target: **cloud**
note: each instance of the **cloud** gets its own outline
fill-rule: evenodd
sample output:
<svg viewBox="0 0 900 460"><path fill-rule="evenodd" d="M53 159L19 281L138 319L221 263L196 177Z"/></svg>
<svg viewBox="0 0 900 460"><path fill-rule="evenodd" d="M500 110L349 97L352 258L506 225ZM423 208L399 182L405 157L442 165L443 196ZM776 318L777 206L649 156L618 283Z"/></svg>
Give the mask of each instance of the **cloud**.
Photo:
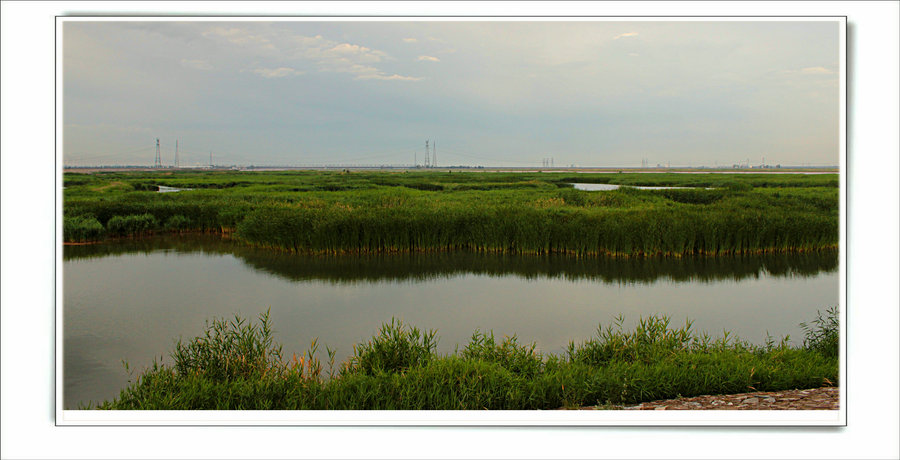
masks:
<svg viewBox="0 0 900 460"><path fill-rule="evenodd" d="M305 72L295 70L295 69L287 67L280 67L272 69L266 68L261 68L253 69L252 72L257 74L265 78L280 78L290 76L300 75Z"/></svg>
<svg viewBox="0 0 900 460"><path fill-rule="evenodd" d="M341 58L356 59L363 62L379 62L388 55L386 53L368 48L363 46L346 43L341 43L321 53L322 58L341 59Z"/></svg>
<svg viewBox="0 0 900 460"><path fill-rule="evenodd" d="M181 65L185 67L200 70L212 70L213 66L206 61L202 60L181 59Z"/></svg>
<svg viewBox="0 0 900 460"><path fill-rule="evenodd" d="M814 67L808 67L802 68L798 70L785 70L778 72L784 76L794 76L792 77L801 76L809 76L813 77L818 76L823 77L835 75L836 71L820 66Z"/></svg>
<svg viewBox="0 0 900 460"><path fill-rule="evenodd" d="M419 56L418 59L420 61L425 61L438 62L441 60L440 59L436 57L423 55L424 56Z"/></svg>
<svg viewBox="0 0 900 460"><path fill-rule="evenodd" d="M623 33L613 37L613 40L617 40L621 38L630 37L640 35L636 32L626 32L628 33Z"/></svg>
<svg viewBox="0 0 900 460"><path fill-rule="evenodd" d="M800 70L800 73L809 75L812 74L834 74L834 72L826 68L822 67L808 67Z"/></svg>
<svg viewBox="0 0 900 460"><path fill-rule="evenodd" d="M402 40L407 43L416 43L417 41L417 39L415 38L403 38Z"/></svg>
<svg viewBox="0 0 900 460"><path fill-rule="evenodd" d="M278 78L302 74L297 68L304 69L304 61L320 72L344 73L353 75L355 79L394 80L415 81L419 78L388 73L376 66L392 59L387 53L358 44L331 40L320 35L310 36L297 34L287 29L276 27L261 28L257 31L234 27L216 27L208 28L203 34L207 38L239 45L254 58L269 64L269 67L249 70L266 78Z"/></svg>
<svg viewBox="0 0 900 460"><path fill-rule="evenodd" d="M208 29L201 34L204 36L212 36L222 38L231 43L242 45L260 45L267 48L274 48L270 40L260 35L254 34L245 29L233 27L226 27L216 26Z"/></svg>
<svg viewBox="0 0 900 460"><path fill-rule="evenodd" d="M381 80L385 80L389 81L393 80L400 81L418 81L422 79L419 77L404 76L396 74L390 76L382 74L363 74L357 76L356 79L362 80L366 79Z"/></svg>

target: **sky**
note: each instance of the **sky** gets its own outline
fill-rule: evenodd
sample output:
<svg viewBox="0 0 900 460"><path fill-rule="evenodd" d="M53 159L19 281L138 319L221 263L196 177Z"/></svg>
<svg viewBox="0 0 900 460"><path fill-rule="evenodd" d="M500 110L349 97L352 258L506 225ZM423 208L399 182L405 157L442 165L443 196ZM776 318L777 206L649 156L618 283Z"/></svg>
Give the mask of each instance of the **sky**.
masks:
<svg viewBox="0 0 900 460"><path fill-rule="evenodd" d="M423 164L426 139L435 149L437 165L541 167L550 158L555 166L682 166L730 166L734 164L839 165L840 23L836 21L464 21L452 20L342 21L197 21L185 21L65 21L62 36L62 142L65 166L154 164L157 138L163 165L174 165L176 140L180 166L206 166L212 153L214 164L272 166Z"/></svg>

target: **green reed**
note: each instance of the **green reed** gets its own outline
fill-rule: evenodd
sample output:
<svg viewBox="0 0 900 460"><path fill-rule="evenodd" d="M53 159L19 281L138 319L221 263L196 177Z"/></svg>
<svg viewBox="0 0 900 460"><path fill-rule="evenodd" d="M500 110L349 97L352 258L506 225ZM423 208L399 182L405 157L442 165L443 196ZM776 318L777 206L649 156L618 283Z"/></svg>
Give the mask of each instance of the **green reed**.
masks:
<svg viewBox="0 0 900 460"><path fill-rule="evenodd" d="M106 235L106 230L102 224L93 216L89 215L80 215L82 216L65 217L63 223L63 230L64 240L68 242L83 242L96 241L101 239Z"/></svg>
<svg viewBox="0 0 900 460"><path fill-rule="evenodd" d="M836 247L839 237L837 176L782 176L750 175L736 178L722 175L660 174L616 174L582 175L519 173L426 172L323 172L235 173L231 172L123 173L90 176L67 174L63 211L66 218L94 218L103 228L102 235L123 236L162 231L233 232L247 244L305 253L377 253L462 250L507 253L636 256L706 254L737 254L818 250ZM642 190L626 187L615 191L591 192L572 189L570 182L575 180L606 183L714 187L710 189ZM160 185L194 190L161 194L153 191ZM67 241L76 241L75 221L70 219Z"/></svg>
<svg viewBox="0 0 900 460"><path fill-rule="evenodd" d="M96 406L102 409L424 409L429 410L544 409L629 403L685 396L808 388L838 384L838 359L815 337L837 337L837 309L831 309L802 347L789 346L787 338L776 344L771 338L761 347L727 335L715 339L693 332L689 321L681 328L672 327L667 316L642 318L634 330L625 331L621 317L609 328L599 328L596 336L578 345L572 342L564 355L537 353L534 344L520 344L515 336L498 342L491 333L476 332L463 350L448 354L435 353L435 332L424 332L394 320L383 325L374 339L356 346L352 356L334 372L334 351L329 349L328 374L316 356L316 340L305 355L285 359L280 345L275 343L268 314L262 315L257 326L241 319L212 321L203 335L187 342L179 342L172 355L174 366L155 362L116 398Z"/></svg>

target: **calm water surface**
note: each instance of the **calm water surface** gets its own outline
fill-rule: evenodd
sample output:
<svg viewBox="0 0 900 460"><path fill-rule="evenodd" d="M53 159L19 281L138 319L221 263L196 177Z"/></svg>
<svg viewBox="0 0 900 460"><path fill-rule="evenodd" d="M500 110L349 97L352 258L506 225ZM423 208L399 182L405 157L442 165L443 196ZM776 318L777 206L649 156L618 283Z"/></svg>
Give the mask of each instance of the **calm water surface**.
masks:
<svg viewBox="0 0 900 460"><path fill-rule="evenodd" d="M616 190L624 186L621 185L613 184L582 183L573 183L574 188L578 190L591 191L607 191ZM694 189L698 187L661 186L626 186L628 187L641 190L658 190L681 189ZM713 188L707 187L706 190L710 190Z"/></svg>
<svg viewBox="0 0 900 460"><path fill-rule="evenodd" d="M591 338L599 324L609 325L617 314L625 314L627 327L647 315L669 315L676 327L693 318L695 329L718 337L725 328L750 342L763 343L768 333L777 338L789 334L796 345L803 338L798 323L814 319L817 311L838 304L837 253L740 257L657 259L652 260L463 254L321 257L292 255L243 247L217 237L194 236L178 238L165 237L89 246L67 246L64 251L63 333L64 397L66 408L77 408L80 403L112 399L131 379L121 362L125 361L138 372L157 358L166 359L176 340L200 335L211 317L255 317L270 308L276 335L286 354L306 352L312 339L318 337L323 358L325 345L337 350L338 362L351 354L353 344L369 340L383 323L395 318L424 329L436 329L442 353L464 347L475 330L493 331L496 336L517 334L521 342L535 342L542 352L561 353L570 340L578 342Z"/></svg>

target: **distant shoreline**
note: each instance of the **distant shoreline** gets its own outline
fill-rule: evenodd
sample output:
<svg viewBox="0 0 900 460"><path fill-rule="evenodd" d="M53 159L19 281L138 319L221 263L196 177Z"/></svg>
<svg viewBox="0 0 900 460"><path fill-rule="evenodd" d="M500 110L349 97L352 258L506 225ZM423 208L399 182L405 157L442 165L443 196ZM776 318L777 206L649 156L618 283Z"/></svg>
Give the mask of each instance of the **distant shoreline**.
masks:
<svg viewBox="0 0 900 460"><path fill-rule="evenodd" d="M708 174L835 174L840 172L838 166L799 166L781 167L725 168L689 167L663 168L569 167L540 168L522 167L487 167L453 166L426 168L406 166L266 166L233 166L198 167L194 168L182 167L176 168L172 167L156 168L144 166L98 166L96 167L63 167L63 173L126 172L224 171L246 171L246 172L306 170L313 171L336 170L385 170L408 171L437 171L496 172L564 172L587 173L681 173Z"/></svg>

